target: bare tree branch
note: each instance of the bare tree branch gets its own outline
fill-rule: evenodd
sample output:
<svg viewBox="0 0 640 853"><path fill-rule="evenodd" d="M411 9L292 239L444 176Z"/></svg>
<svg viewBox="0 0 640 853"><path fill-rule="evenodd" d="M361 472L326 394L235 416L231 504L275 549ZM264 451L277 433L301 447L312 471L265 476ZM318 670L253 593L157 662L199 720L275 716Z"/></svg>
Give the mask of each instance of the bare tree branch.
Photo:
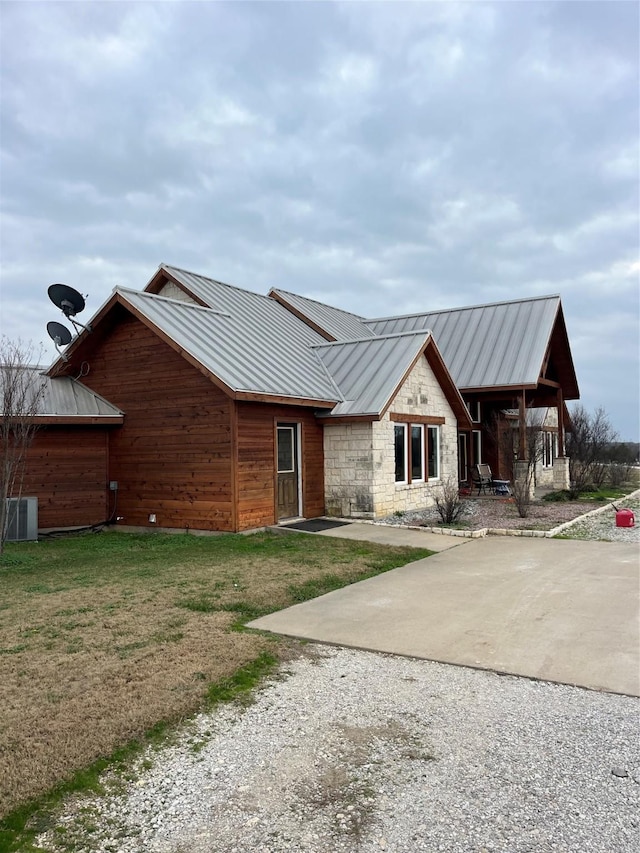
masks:
<svg viewBox="0 0 640 853"><path fill-rule="evenodd" d="M45 382L36 364L33 345L1 336L0 341L0 399L2 406L0 414L0 554L3 549L6 538L8 525L8 497L20 497L26 462L26 455L37 429L34 417L40 412Z"/></svg>

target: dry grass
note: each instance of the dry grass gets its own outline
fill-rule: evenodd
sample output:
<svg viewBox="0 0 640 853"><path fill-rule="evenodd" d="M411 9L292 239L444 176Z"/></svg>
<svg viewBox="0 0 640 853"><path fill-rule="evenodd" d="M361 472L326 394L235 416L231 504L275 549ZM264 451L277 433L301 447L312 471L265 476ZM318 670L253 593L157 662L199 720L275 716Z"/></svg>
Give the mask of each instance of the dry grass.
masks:
<svg viewBox="0 0 640 853"><path fill-rule="evenodd" d="M204 538L184 536L102 534L70 539L9 546L0 563L0 766L0 816L40 795L57 783L163 720L175 720L196 710L205 700L211 686L277 644L257 633L230 630L240 617L271 611L334 587L424 556L425 552L301 535L280 536L271 534Z"/></svg>

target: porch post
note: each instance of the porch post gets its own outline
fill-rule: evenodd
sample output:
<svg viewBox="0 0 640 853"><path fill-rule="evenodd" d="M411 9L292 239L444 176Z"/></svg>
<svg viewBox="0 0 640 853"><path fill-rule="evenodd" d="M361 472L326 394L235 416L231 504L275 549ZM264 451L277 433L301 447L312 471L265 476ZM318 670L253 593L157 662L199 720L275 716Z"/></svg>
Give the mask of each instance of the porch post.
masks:
<svg viewBox="0 0 640 853"><path fill-rule="evenodd" d="M525 390L523 387L519 400L519 447L518 458L514 465L514 474L515 484L528 492L530 498L534 498L534 482L533 473L528 456L527 435Z"/></svg>
<svg viewBox="0 0 640 853"><path fill-rule="evenodd" d="M565 457L563 411L564 409L562 388L557 388L557 409L558 431L558 457Z"/></svg>
<svg viewBox="0 0 640 853"><path fill-rule="evenodd" d="M518 460L522 461L527 459L526 434L526 414L525 389L523 389L519 398L519 443Z"/></svg>
<svg viewBox="0 0 640 853"><path fill-rule="evenodd" d="M557 389L557 409L558 431L558 455L553 464L553 486L555 490L565 490L570 488L569 458L565 456L565 441L563 415L564 407L562 388Z"/></svg>

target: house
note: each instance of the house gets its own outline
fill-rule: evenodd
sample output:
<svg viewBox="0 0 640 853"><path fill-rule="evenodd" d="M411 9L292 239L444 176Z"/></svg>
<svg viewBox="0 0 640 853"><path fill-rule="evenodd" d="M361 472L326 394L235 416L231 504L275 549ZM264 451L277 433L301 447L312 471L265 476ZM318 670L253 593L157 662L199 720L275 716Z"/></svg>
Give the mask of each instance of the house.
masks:
<svg viewBox="0 0 640 853"><path fill-rule="evenodd" d="M557 407L565 418L564 401L578 394L559 296L374 321L277 289L264 296L163 264L142 292L118 287L91 321L92 332L83 331L47 372L52 382L79 376L87 391L108 402L123 420L108 430L108 458L103 500L109 503L108 484L116 491L118 520L125 525L180 529L241 531L292 518L325 515L373 518L430 505L444 481L465 480L471 463L491 461L498 476L501 463L491 439L494 420L505 408L516 407L521 418L532 404ZM556 461L564 464L561 427Z"/></svg>

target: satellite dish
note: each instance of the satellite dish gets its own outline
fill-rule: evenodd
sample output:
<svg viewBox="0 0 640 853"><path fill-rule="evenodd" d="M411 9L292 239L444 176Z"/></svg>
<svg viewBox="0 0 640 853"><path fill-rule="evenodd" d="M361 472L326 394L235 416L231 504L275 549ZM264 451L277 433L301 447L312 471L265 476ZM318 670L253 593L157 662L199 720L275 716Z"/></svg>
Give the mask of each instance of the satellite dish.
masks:
<svg viewBox="0 0 640 853"><path fill-rule="evenodd" d="M57 346L65 346L71 342L72 336L71 332L63 325L54 321L47 323L47 331L50 337Z"/></svg>
<svg viewBox="0 0 640 853"><path fill-rule="evenodd" d="M81 294L73 288L66 285L57 283L51 285L48 289L48 295L52 302L69 318L74 316L84 310L85 302Z"/></svg>
<svg viewBox="0 0 640 853"><path fill-rule="evenodd" d="M66 318L70 320L76 330L79 327L91 331L90 325L84 325L73 319L79 313L85 309L85 302L84 298L78 291L71 287L60 283L55 283L48 287L48 295L52 302L62 311Z"/></svg>
<svg viewBox="0 0 640 853"><path fill-rule="evenodd" d="M71 341L72 337L71 332L62 324L52 321L47 324L47 331L50 337L54 342L57 351L66 362L69 359L59 349L60 345L65 346Z"/></svg>

